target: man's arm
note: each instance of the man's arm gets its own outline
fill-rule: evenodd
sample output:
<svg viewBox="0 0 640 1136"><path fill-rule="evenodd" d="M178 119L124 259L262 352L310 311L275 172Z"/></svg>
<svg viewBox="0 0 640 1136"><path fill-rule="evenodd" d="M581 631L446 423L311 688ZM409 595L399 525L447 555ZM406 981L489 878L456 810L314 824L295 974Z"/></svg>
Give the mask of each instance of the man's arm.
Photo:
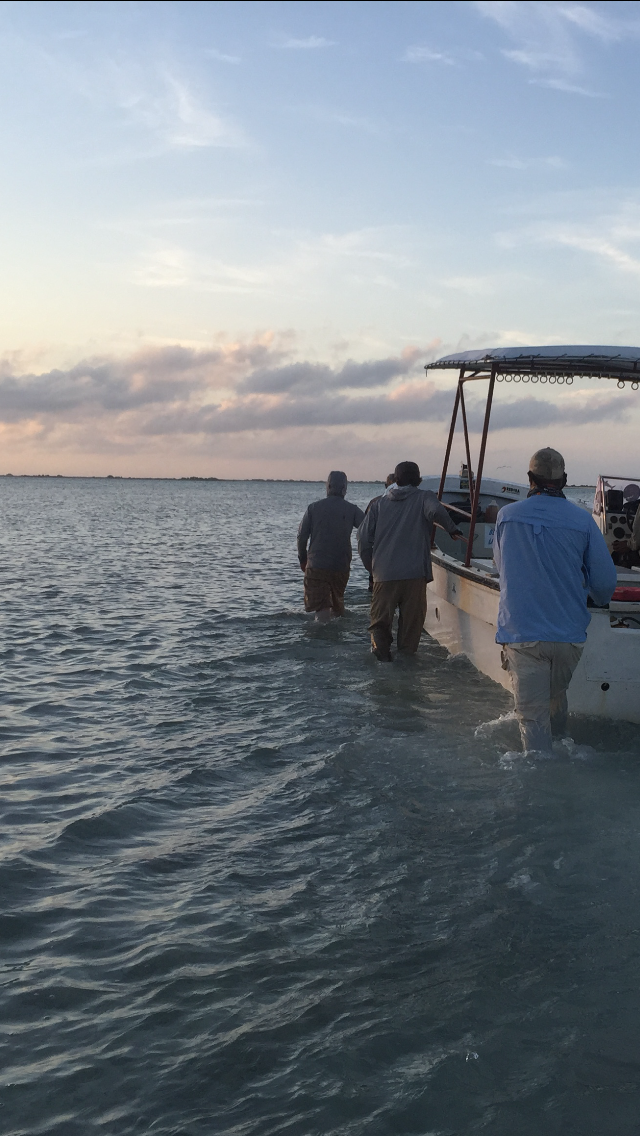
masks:
<svg viewBox="0 0 640 1136"><path fill-rule="evenodd" d="M307 508L298 529L297 538L297 549L299 562L302 570L304 571L307 561L307 546L311 533L311 520L309 508Z"/></svg>
<svg viewBox="0 0 640 1136"><path fill-rule="evenodd" d="M375 534L379 510L379 502L373 502L358 529L357 536L358 552L365 567L370 574L372 570L372 559Z"/></svg>
<svg viewBox="0 0 640 1136"><path fill-rule="evenodd" d="M606 606L610 600L617 583L617 575L615 566L605 540L593 519L591 518L584 558L584 565L587 589L596 606Z"/></svg>
<svg viewBox="0 0 640 1136"><path fill-rule="evenodd" d="M352 527L357 528L361 525L363 520L364 520L365 514L358 506L354 506L354 515L353 520Z"/></svg>
<svg viewBox="0 0 640 1136"><path fill-rule="evenodd" d="M462 535L455 522L448 511L432 492L425 492L424 513L428 521L432 524L437 524L452 536Z"/></svg>

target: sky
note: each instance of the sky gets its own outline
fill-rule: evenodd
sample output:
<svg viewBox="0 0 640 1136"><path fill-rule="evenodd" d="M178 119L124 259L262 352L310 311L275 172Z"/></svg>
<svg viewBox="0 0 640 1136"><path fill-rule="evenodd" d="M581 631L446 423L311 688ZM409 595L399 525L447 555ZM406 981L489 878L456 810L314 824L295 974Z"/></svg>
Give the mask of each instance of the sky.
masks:
<svg viewBox="0 0 640 1136"><path fill-rule="evenodd" d="M425 474L440 471L455 381L453 372L424 371L424 363L461 348L577 343L640 346L640 87L640 3L436 2L234 2L0 2L0 99L2 103L3 159L0 177L0 472L88 475L323 478L336 467L353 479L384 478L398 460L417 460ZM546 444L564 451L570 482L593 482L599 473L640 477L640 395L606 381L582 380L567 388L498 388L486 472L524 481L529 453Z"/></svg>

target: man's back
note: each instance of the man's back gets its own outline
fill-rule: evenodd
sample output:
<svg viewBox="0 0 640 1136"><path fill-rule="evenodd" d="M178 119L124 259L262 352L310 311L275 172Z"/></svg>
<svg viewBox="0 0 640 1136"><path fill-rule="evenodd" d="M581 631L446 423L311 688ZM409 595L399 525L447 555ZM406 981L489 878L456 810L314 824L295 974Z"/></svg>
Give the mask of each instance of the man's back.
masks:
<svg viewBox="0 0 640 1136"><path fill-rule="evenodd" d="M432 525L436 520L450 531L456 527L434 493L409 485L400 487L395 485L372 506L359 533L360 549L363 560L367 566L367 551L371 548L374 579L381 581L408 579L431 579L430 549Z"/></svg>
<svg viewBox="0 0 640 1136"><path fill-rule="evenodd" d="M496 640L500 643L532 642L537 641L579 643L584 641L590 619L586 601L590 593L597 604L607 603L615 586L616 572L604 539L588 512L561 497L537 494L523 501L506 506L498 514L494 547L494 557L500 573L500 602Z"/></svg>
<svg viewBox="0 0 640 1136"><path fill-rule="evenodd" d="M356 505L337 495L330 495L309 505L302 520L298 535L298 542L309 540L307 559L308 567L332 571L343 571L348 570L352 557L351 536L352 529L360 524L363 518L363 513Z"/></svg>

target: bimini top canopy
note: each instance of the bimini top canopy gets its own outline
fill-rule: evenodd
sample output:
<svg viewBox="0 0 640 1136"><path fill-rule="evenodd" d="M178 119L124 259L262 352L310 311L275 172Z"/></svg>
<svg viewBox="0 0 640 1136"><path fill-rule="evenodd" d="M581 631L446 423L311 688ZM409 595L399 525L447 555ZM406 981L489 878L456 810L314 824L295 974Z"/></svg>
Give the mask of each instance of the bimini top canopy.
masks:
<svg viewBox="0 0 640 1136"><path fill-rule="evenodd" d="M435 368L449 368L479 373L493 372L496 377L515 380L571 382L574 377L593 377L615 379L622 385L627 381L636 385L640 379L640 348L607 346L576 345L570 346L554 346L483 349L461 352L443 357L427 365L426 369Z"/></svg>

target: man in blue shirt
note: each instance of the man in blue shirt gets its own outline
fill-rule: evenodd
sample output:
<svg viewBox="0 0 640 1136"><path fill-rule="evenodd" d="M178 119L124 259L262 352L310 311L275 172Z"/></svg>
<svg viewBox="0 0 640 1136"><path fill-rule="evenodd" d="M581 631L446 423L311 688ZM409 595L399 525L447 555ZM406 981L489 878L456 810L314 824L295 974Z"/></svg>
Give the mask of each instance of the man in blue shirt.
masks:
<svg viewBox="0 0 640 1136"><path fill-rule="evenodd" d="M590 617L586 601L589 594L597 606L607 605L616 586L616 570L603 537L590 514L567 500L562 492L567 482L563 456L552 448L538 449L529 462L530 491L526 500L504 506L498 514L494 542L494 559L500 575L500 599L496 640L502 647L503 666L510 672L524 750L550 751L552 734L561 734L566 727L567 707L566 691L583 649Z"/></svg>

